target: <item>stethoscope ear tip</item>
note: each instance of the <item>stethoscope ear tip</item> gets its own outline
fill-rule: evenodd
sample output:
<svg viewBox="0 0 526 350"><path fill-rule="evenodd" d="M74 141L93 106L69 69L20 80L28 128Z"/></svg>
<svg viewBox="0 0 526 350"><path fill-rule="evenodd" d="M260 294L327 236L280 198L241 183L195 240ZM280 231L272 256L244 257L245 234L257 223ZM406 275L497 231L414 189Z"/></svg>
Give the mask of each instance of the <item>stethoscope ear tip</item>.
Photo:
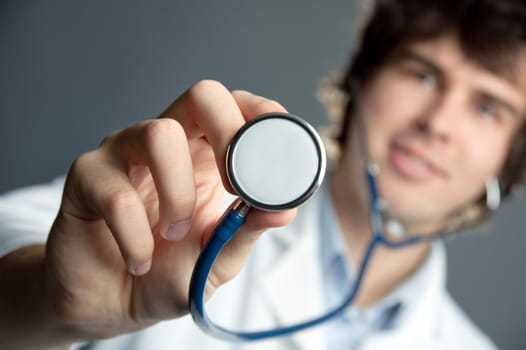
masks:
<svg viewBox="0 0 526 350"><path fill-rule="evenodd" d="M385 224L386 230L393 238L397 239L401 239L405 237L406 235L406 231L403 225L397 220L391 218L391 219L386 220Z"/></svg>
<svg viewBox="0 0 526 350"><path fill-rule="evenodd" d="M380 172L380 170L378 164L371 160L367 160L367 171L370 175L374 176L378 176Z"/></svg>

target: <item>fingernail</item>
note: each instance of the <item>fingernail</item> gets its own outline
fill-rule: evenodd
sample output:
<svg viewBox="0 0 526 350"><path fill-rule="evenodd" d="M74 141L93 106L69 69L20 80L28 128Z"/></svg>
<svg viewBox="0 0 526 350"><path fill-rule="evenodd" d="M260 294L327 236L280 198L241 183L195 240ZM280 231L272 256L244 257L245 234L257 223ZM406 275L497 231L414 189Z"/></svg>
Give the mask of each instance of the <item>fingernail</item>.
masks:
<svg viewBox="0 0 526 350"><path fill-rule="evenodd" d="M182 221L175 224L170 224L167 231L166 232L165 237L168 239L175 240L179 240L183 238L185 236L189 229L189 221Z"/></svg>
<svg viewBox="0 0 526 350"><path fill-rule="evenodd" d="M142 275L149 271L151 267L151 260L150 260L146 262L145 263L134 266L130 268L130 271L132 274L137 276Z"/></svg>

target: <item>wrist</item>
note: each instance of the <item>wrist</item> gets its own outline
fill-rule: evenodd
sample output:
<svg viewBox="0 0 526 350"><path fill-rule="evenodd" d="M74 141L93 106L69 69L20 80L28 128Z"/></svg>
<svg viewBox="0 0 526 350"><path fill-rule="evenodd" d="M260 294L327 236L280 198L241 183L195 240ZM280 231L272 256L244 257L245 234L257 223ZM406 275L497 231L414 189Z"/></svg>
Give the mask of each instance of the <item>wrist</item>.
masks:
<svg viewBox="0 0 526 350"><path fill-rule="evenodd" d="M0 273L5 279L5 283L0 290L0 298L3 311L0 316L0 348L19 349L46 349L67 348L70 344L79 339L75 335L74 330L61 320L54 311L48 291L47 276L45 262L45 245L32 245L17 250L0 259Z"/></svg>

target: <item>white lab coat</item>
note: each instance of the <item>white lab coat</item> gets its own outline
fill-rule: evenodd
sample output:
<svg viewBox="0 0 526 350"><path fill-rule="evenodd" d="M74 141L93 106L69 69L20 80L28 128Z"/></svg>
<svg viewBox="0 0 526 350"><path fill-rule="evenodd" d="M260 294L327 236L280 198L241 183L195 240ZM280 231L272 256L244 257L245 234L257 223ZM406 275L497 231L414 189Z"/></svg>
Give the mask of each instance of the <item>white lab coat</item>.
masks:
<svg viewBox="0 0 526 350"><path fill-rule="evenodd" d="M320 196L316 196L301 208L296 220L288 227L267 233L258 243L249 263L236 279L220 289L207 305L211 315L218 315L222 323L234 328L258 322L289 324L293 320L318 314L315 312L322 309L322 273L318 253L320 235L318 231ZM432 250L430 272L432 276L422 295L407 312L399 326L392 330L375 334L366 339L360 350L409 349L495 349L491 341L474 325L452 300L445 288L445 252L442 242L436 242ZM132 349L208 349L227 350L242 349L289 350L294 349L317 350L324 348L324 327L319 327L286 337L252 343L230 343L207 336L195 326L189 316L176 320L166 321L139 332L92 343L89 349L105 350ZM23 235L24 231L34 235L39 229L45 237L48 227L42 227L43 217L54 211L42 204L49 203L51 207L56 206L61 192L61 184L54 183L54 188L39 189L33 193L26 191L18 199L16 192L7 198L0 198L0 256L2 242L9 242L8 236ZM38 218L32 226L32 218ZM32 200L39 205L31 205ZM245 302L250 299L250 306Z"/></svg>

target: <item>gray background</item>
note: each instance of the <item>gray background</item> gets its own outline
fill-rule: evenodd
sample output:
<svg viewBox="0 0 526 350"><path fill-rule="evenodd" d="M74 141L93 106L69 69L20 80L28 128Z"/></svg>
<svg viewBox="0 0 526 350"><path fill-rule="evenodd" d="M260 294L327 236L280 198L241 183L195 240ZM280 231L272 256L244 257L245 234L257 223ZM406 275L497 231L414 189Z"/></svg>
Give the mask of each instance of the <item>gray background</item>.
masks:
<svg viewBox="0 0 526 350"><path fill-rule="evenodd" d="M292 112L318 124L324 121L324 110L313 98L321 77L344 66L353 41L355 7L352 1L315 2L270 0L251 3L244 1L150 1L49 1L3 1L0 5L0 132L0 192L28 184L47 181L65 172L76 155L97 146L104 134L143 118L154 116L196 80L207 78L222 80L229 88L247 89L280 101ZM500 230L481 234L469 234L450 243L449 289L466 311L503 349L526 349L526 286L523 269L526 260L521 253L526 244L522 228L526 223L524 215L525 200L516 200L500 212L493 225Z"/></svg>

